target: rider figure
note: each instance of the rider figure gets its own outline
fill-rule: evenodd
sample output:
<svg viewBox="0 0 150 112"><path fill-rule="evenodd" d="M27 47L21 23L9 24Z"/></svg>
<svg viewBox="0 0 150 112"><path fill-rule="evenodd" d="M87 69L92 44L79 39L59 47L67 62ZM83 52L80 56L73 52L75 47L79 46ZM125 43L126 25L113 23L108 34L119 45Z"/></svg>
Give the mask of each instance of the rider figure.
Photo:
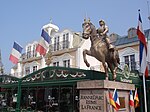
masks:
<svg viewBox="0 0 150 112"><path fill-rule="evenodd" d="M102 37L105 41L109 48L109 49L113 49L114 48L113 45L110 44L110 42L109 38L107 34L109 30L108 25L107 27L104 20L100 20L99 22L100 28L97 29L97 31L99 35L99 37Z"/></svg>

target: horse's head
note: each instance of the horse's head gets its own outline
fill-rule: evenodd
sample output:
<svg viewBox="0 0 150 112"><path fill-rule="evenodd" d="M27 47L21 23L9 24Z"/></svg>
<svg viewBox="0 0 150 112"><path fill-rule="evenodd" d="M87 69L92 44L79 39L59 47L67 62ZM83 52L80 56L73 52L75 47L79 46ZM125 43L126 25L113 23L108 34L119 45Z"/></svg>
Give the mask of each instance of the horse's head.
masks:
<svg viewBox="0 0 150 112"><path fill-rule="evenodd" d="M92 22L91 24L90 20L88 20L84 19L84 23L82 25L83 31L82 36L84 39L88 39L89 38L92 31L91 26Z"/></svg>

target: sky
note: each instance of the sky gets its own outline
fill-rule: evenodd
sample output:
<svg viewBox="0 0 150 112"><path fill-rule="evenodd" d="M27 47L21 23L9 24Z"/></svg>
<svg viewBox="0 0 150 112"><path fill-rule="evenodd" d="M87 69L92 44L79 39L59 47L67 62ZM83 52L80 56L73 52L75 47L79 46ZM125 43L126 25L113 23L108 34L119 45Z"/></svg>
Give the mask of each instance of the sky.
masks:
<svg viewBox="0 0 150 112"><path fill-rule="evenodd" d="M144 30L149 29L150 27L150 21L148 20L149 12L149 0L1 0L0 3L0 46L2 58L2 62L4 66L4 72L9 74L11 69L14 65L10 60L9 62L9 57L12 50L13 45L14 41L20 44L24 49L22 53L26 52L25 51L25 46L29 43L31 43L36 40L36 41L40 40L41 30L42 26L48 24L52 18L52 23L59 27L60 31L67 28L73 31L78 31L82 32L82 24L85 17L90 19L93 24L98 28L99 26L98 21L101 19L105 20L106 23L109 28L109 33L116 33L122 36L126 35L129 28L133 27L137 27L138 23L138 9L142 10L140 11L143 23L142 25Z"/></svg>

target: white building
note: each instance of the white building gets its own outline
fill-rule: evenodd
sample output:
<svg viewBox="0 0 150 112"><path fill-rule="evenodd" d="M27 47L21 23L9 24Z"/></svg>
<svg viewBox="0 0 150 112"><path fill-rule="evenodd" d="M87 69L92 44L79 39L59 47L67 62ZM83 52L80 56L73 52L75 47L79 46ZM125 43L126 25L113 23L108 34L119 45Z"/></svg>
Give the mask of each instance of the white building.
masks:
<svg viewBox="0 0 150 112"><path fill-rule="evenodd" d="M88 60L91 66L90 68L86 67L86 66L83 60L83 54L82 56L83 49L90 49L90 40L84 40L81 36L81 32L75 32L68 29L65 29L61 31L59 31L59 28L55 25L51 23L48 24L43 26L42 28L46 30L52 39L52 44L51 42L52 50L52 64L51 62L50 66L55 66L70 67L84 69L95 69L99 70L100 68L100 67L96 65L99 65L99 63L95 58L88 56L87 55L87 60ZM43 68L47 66L45 63L45 57L38 55L40 54L36 52L36 47L38 43L38 41L33 41L35 42L29 43L27 44L25 48L25 53L23 54L22 55L18 64L14 66L11 70L11 74L14 76L18 77L22 77L31 73L39 69Z"/></svg>
<svg viewBox="0 0 150 112"><path fill-rule="evenodd" d="M80 32L76 32L72 31L69 29L65 29L60 31L58 27L55 25L51 23L48 24L43 26L42 28L46 30L52 39L51 40L52 61L50 65L51 66L72 67L72 68L89 69L100 71L104 71L104 70L101 63L93 57L87 56L87 59L90 64L90 67L88 68L85 64L83 60L83 56L82 53L84 49L88 49L89 51L91 43L89 39L85 41L82 37L82 33ZM139 41L136 32L136 28L129 28L127 36L120 36L114 33L110 34L110 39L112 43L113 44L117 47L119 52L120 62L119 68L124 69L124 65L128 65L130 71L139 70ZM25 52L20 59L19 63L11 69L11 74L17 77L22 77L31 73L39 69L43 68L47 66L45 63L45 57L39 55L35 50L38 43L38 41L33 41L35 42L29 43L27 44L25 48ZM149 39L150 30L149 29L145 31L145 36ZM37 38L40 39L40 38L41 37Z"/></svg>

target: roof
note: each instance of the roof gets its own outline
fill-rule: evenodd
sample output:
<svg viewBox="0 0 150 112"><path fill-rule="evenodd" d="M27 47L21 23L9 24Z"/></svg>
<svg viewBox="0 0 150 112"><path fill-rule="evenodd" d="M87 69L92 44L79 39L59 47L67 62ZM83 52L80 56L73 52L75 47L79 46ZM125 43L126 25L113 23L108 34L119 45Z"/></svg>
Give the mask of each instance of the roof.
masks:
<svg viewBox="0 0 150 112"><path fill-rule="evenodd" d="M117 46L131 43L136 42L138 41L138 37L136 36L137 37L128 38L128 36L123 36L125 37L118 38L115 43L115 46Z"/></svg>
<svg viewBox="0 0 150 112"><path fill-rule="evenodd" d="M113 44L116 46L127 44L135 42L138 42L139 40L137 36L130 38L127 37L129 36L121 36L123 37L118 37L115 43ZM149 39L150 41L150 29L148 29L144 31L145 35L145 37Z"/></svg>

